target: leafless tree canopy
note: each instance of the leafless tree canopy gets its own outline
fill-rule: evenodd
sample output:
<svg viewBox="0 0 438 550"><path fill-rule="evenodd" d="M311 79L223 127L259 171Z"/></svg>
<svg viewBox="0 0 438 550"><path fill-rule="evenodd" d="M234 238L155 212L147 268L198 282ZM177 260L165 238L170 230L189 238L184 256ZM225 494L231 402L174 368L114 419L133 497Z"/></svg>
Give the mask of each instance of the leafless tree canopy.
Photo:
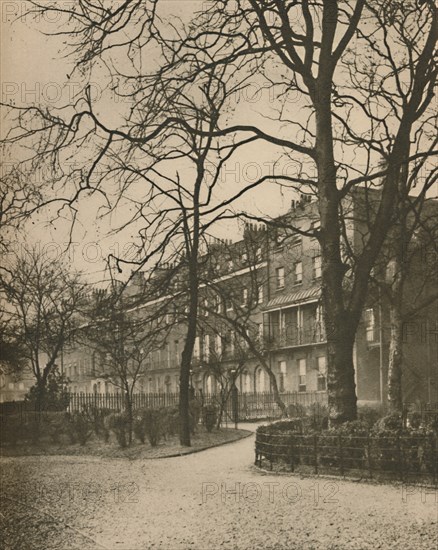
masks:
<svg viewBox="0 0 438 550"><path fill-rule="evenodd" d="M83 92L70 104L53 110L42 106L12 106L17 122L6 140L11 144L32 143L32 153L20 166L31 170L42 163L50 165L54 192L47 199L75 221L79 196L100 193L106 213L129 203L133 212L121 225L131 224L139 236L139 265L169 257L178 247L187 255L193 295L192 314L196 313L198 277L195 266L202 236L216 220L235 214L228 211L239 197L267 181L311 193L317 196L321 225L316 234L321 246L323 295L328 333L328 388L332 422L355 418L356 406L352 352L354 339L368 287L369 274L389 232L399 198L428 184L436 150L436 116L432 103L437 72L434 57L437 35L436 9L432 0L399 2L395 0L297 1L257 0L219 1L205 6L187 21L164 15L161 0L83 1L72 7L32 0L30 13L62 12L66 24L52 33L64 38L68 53L75 58L75 73L83 79ZM346 237L343 224L343 204L357 186L375 187L382 193L360 250L356 255L346 292L345 278L348 271L342 253ZM254 183L219 186L221 170L241 154L254 154L258 146L272 150L273 166ZM118 97L126 100L118 114L120 123L112 125L94 104L89 83L97 77ZM254 83L273 100L259 109L250 106L244 95ZM83 155L73 171L65 171L66 160L76 158L79 147ZM282 168L292 160L296 169L292 174ZM193 346L188 344L185 351L188 359Z"/></svg>

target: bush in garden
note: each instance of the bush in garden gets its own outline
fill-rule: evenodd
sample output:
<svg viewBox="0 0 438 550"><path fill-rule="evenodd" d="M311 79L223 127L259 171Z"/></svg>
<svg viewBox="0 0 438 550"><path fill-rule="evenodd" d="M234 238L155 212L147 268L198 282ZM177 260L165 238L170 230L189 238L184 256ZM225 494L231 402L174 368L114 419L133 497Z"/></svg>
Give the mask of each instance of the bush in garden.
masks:
<svg viewBox="0 0 438 550"><path fill-rule="evenodd" d="M399 438L403 432L403 423L401 415L397 413L391 413L377 421L371 431L373 438L373 446L375 450L375 459L377 468L386 471L397 471L400 453L399 448Z"/></svg>
<svg viewBox="0 0 438 550"><path fill-rule="evenodd" d="M106 417L106 425L115 435L118 443L121 448L125 448L128 442L129 426L129 419L127 414L122 412L117 413L112 413Z"/></svg>
<svg viewBox="0 0 438 550"><path fill-rule="evenodd" d="M257 430L257 441L259 447L266 459L272 462L285 461L283 462L298 464L300 461L300 441L294 435L302 434L302 420L297 418L292 420L279 421L266 426L260 426Z"/></svg>
<svg viewBox="0 0 438 550"><path fill-rule="evenodd" d="M306 415L305 422L307 427L311 430L320 431L328 429L329 419L329 410L327 406L319 403L313 403L307 407L306 411Z"/></svg>
<svg viewBox="0 0 438 550"><path fill-rule="evenodd" d="M305 406L297 403L292 403L287 406L287 413L289 418L302 418L306 416L306 410Z"/></svg>
<svg viewBox="0 0 438 550"><path fill-rule="evenodd" d="M145 425L145 430L150 444L152 447L157 446L162 434L162 428L163 420L165 413L163 410L145 409L143 412L143 417Z"/></svg>
<svg viewBox="0 0 438 550"><path fill-rule="evenodd" d="M85 445L91 436L93 431L93 427L88 416L85 412L76 412L72 413L67 413L67 424L68 426L70 439L72 443L78 441L81 446Z"/></svg>
<svg viewBox="0 0 438 550"><path fill-rule="evenodd" d="M109 436L109 431L105 423L105 419L108 415L112 413L111 409L104 408L100 408L92 405L84 407L84 412L89 418L94 430L95 434L99 436L103 436L104 440L108 442Z"/></svg>
<svg viewBox="0 0 438 550"><path fill-rule="evenodd" d="M162 434L164 438L171 437L179 434L180 428L180 424L179 407L170 407L162 410Z"/></svg>
<svg viewBox="0 0 438 550"><path fill-rule="evenodd" d="M207 431L211 432L215 426L217 421L217 417L218 411L216 405L208 404L203 406L202 411L203 421Z"/></svg>
<svg viewBox="0 0 438 550"><path fill-rule="evenodd" d="M408 428L415 429L416 429L420 428L423 423L423 421L421 413L416 412L412 412L408 417L407 422Z"/></svg>
<svg viewBox="0 0 438 550"><path fill-rule="evenodd" d="M133 429L134 435L141 443L145 443L146 437L146 426L145 421L143 415L141 411L135 411L133 419Z"/></svg>
<svg viewBox="0 0 438 550"><path fill-rule="evenodd" d="M374 426L375 429L373 431L376 433L390 432L394 434L401 434L403 430L403 423L402 416L397 413L391 413L379 419Z"/></svg>
<svg viewBox="0 0 438 550"><path fill-rule="evenodd" d="M49 415L45 415L43 421L43 428L44 434L48 435L53 443L58 444L61 442L61 436L66 433L68 429L67 425L68 419L66 416L66 414L61 412L62 413L52 413Z"/></svg>
<svg viewBox="0 0 438 550"><path fill-rule="evenodd" d="M345 469L358 469L366 468L367 464L366 460L368 456L368 441L369 427L367 423L361 420L357 420L344 423L329 431L338 438L334 444L338 446L334 450L338 457L335 466L340 467L343 465Z"/></svg>
<svg viewBox="0 0 438 550"><path fill-rule="evenodd" d="M38 410L47 411L66 411L69 404L69 397L66 388L66 378L55 369L55 370L50 373L47 379L46 385L42 387L37 384L31 387L25 397L25 401L33 403Z"/></svg>
<svg viewBox="0 0 438 550"><path fill-rule="evenodd" d="M1 419L0 440L1 445L6 443L14 446L17 444L18 440L22 438L22 425L21 420L19 416L7 416Z"/></svg>
<svg viewBox="0 0 438 550"><path fill-rule="evenodd" d="M37 416L31 418L28 418L22 427L23 440L24 439L29 442L33 445L37 445L39 443L42 432L42 427L40 418Z"/></svg>
<svg viewBox="0 0 438 550"><path fill-rule="evenodd" d="M381 407L374 407L366 405L358 407L358 419L365 423L369 428L372 428L384 415L383 411Z"/></svg>
<svg viewBox="0 0 438 550"><path fill-rule="evenodd" d="M292 465L301 464L315 465L315 437L317 437L317 459L321 466L336 468L339 472L342 466L346 472L350 469L368 470L370 464L374 470L379 470L403 474L407 477L411 474L436 474L438 468L437 453L438 449L437 434L423 421L418 427L410 426L407 430L403 430L401 416L397 414L391 414L379 420L371 430L368 421L362 419L345 423L329 430L320 431L306 431L303 436L301 420L277 422L267 426L262 426L257 429L257 448L260 454L272 462L283 461Z"/></svg>
<svg viewBox="0 0 438 550"><path fill-rule="evenodd" d="M190 402L189 406L190 420L191 432L194 433L197 425L199 424L200 416L201 418L202 407L198 400L194 399L193 398Z"/></svg>

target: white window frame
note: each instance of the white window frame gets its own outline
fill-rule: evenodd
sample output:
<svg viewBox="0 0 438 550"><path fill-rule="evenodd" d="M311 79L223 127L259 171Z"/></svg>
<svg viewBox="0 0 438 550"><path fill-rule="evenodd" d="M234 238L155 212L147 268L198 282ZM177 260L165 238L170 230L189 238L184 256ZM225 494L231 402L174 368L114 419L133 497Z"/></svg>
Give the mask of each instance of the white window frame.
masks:
<svg viewBox="0 0 438 550"><path fill-rule="evenodd" d="M285 270L283 266L281 266L276 268L276 286L277 290L283 289L285 286Z"/></svg>
<svg viewBox="0 0 438 550"><path fill-rule="evenodd" d="M215 340L216 340L215 345L215 351L218 356L220 356L222 353L222 348L223 350L222 343L222 336L221 334L217 334Z"/></svg>
<svg viewBox="0 0 438 550"><path fill-rule="evenodd" d="M325 355L323 356L318 356L317 359L317 390L320 391L325 391L327 388L327 359ZM324 388L319 388L321 380L324 380Z"/></svg>
<svg viewBox="0 0 438 550"><path fill-rule="evenodd" d="M375 342L376 338L376 324L375 313L373 308L365 308L365 316L366 328L365 327L366 334L366 341L370 343L371 342Z"/></svg>
<svg viewBox="0 0 438 550"><path fill-rule="evenodd" d="M307 370L306 359L304 358L300 358L302 359L298 359L298 391L303 392L307 391Z"/></svg>
<svg viewBox="0 0 438 550"><path fill-rule="evenodd" d="M322 268L321 255L317 255L312 258L313 270L313 279L317 279L321 278L322 274Z"/></svg>
<svg viewBox="0 0 438 550"><path fill-rule="evenodd" d="M296 261L294 265L294 279L295 277L294 283L297 284L302 283L303 279L303 265L302 261Z"/></svg>
<svg viewBox="0 0 438 550"><path fill-rule="evenodd" d="M242 290L242 306L246 306L248 303L248 288L246 287L245 286Z"/></svg>
<svg viewBox="0 0 438 550"><path fill-rule="evenodd" d="M280 360L279 362L278 360L279 376L279 390L281 391L285 391L285 379L287 371L287 367L286 362L285 360Z"/></svg>
<svg viewBox="0 0 438 550"><path fill-rule="evenodd" d="M263 285L260 285L258 288L257 299L257 303L259 304L263 303L264 295L264 290Z"/></svg>
<svg viewBox="0 0 438 550"><path fill-rule="evenodd" d="M204 337L204 359L208 360L210 357L210 336L209 334L205 334Z"/></svg>
<svg viewBox="0 0 438 550"><path fill-rule="evenodd" d="M199 359L200 357L200 340L199 336L196 336L193 350L193 357Z"/></svg>

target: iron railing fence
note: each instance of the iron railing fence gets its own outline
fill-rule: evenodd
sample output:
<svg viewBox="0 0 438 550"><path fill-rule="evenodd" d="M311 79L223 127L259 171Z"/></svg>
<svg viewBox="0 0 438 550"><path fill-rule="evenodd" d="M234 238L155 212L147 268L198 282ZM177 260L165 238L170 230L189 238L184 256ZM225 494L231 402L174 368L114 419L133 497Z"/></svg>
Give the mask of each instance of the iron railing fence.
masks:
<svg viewBox="0 0 438 550"><path fill-rule="evenodd" d="M237 399L233 402L231 392L225 401L219 393L204 393L198 391L194 393L194 397L201 405L208 404L216 404L219 408L224 401L224 417L235 420L237 411L237 421L264 419L277 419L283 416L281 407L278 405L273 392L237 393ZM70 412L78 411L91 407L102 409L121 410L125 409L125 399L123 393L68 393L66 397L68 405L66 410ZM143 408L151 408L156 409L166 407L177 407L179 403L179 393L165 392L158 393L135 393L132 398L134 409ZM281 392L281 398L288 410L295 416L297 408L304 408L315 403L322 405L327 404L327 396L325 392ZM19 416L23 421L30 417L47 412L45 408L37 409L35 404L27 401L0 403L0 415L4 420L9 416Z"/></svg>
<svg viewBox="0 0 438 550"><path fill-rule="evenodd" d="M256 436L255 451L255 464L262 468L267 461L270 469L276 464L298 473L327 474L343 476L349 475L372 479L381 477L406 482L412 481L431 482L436 486L438 479L438 441L437 434L421 435L384 435L350 436L326 433L305 435L294 432L264 433L259 429Z"/></svg>
<svg viewBox="0 0 438 550"><path fill-rule="evenodd" d="M230 392L224 407L224 418L236 419L236 408L238 421L265 419L278 419L284 416L273 392L239 392L234 403ZM122 393L69 393L66 397L68 404L67 410L72 412L91 407L102 409L124 410L124 397ZM281 392L280 395L290 417L297 417L306 413L303 410L313 405L317 415L324 414L323 408L327 405L328 398L326 391L308 391L306 392ZM177 407L179 403L179 393L175 392L143 393L138 392L133 395L133 408L148 408ZM403 422L405 427L416 421L438 421L438 403L419 403L406 403L403 410ZM5 420L10 416L19 416L24 421L28 418L44 413L47 409L43 408L38 411L34 403L26 401L0 402L0 419ZM193 394L201 405L213 403L220 407L222 400L220 393L205 393L197 391Z"/></svg>

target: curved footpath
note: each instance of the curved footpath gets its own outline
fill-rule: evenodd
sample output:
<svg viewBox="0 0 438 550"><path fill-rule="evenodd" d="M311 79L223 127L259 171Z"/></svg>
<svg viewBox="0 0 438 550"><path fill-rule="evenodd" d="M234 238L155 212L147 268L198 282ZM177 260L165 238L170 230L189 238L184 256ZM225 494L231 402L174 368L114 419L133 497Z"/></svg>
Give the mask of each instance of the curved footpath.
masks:
<svg viewBox="0 0 438 550"><path fill-rule="evenodd" d="M320 478L301 479L297 476L282 476L263 473L254 467L254 436L240 441L182 457L156 460L114 460L83 457L27 457L2 459L2 513L0 517L5 549L110 549L130 550L159 548L166 549L286 549L291 550L366 549L428 550L438 548L438 492L406 485L378 485ZM238 427L254 429L254 425L247 424Z"/></svg>

